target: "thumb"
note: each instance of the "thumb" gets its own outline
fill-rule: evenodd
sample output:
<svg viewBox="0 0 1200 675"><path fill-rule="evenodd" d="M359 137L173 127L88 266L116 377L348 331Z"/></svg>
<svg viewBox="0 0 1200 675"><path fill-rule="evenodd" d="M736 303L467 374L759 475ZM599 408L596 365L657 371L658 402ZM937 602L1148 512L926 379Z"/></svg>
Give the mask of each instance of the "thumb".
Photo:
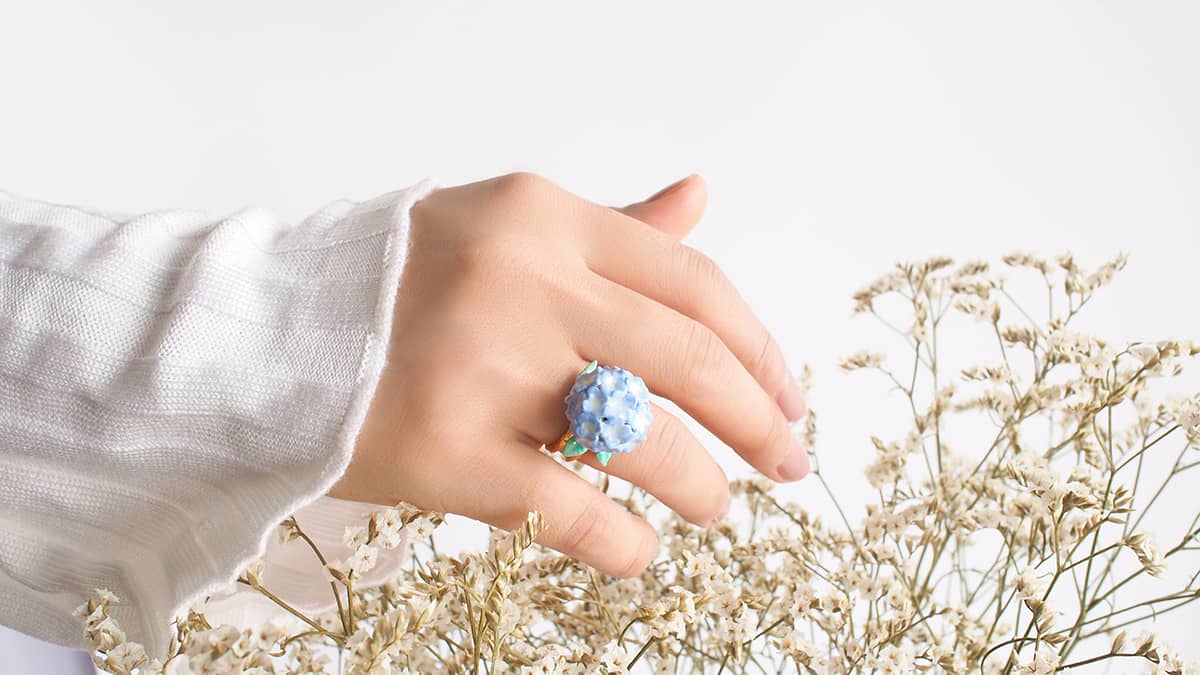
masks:
<svg viewBox="0 0 1200 675"><path fill-rule="evenodd" d="M642 221L655 228L678 239L682 239L696 226L706 207L707 201L707 187L703 178L697 174L692 174L661 190L647 199L615 210Z"/></svg>

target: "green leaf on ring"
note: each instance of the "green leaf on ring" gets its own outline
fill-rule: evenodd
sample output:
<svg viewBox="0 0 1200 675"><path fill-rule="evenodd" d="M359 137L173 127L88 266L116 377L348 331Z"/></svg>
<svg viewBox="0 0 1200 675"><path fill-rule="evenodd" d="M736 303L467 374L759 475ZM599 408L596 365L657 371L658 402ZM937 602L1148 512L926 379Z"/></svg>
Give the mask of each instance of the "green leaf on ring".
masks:
<svg viewBox="0 0 1200 675"><path fill-rule="evenodd" d="M580 376L588 373L594 370L598 367L598 361L593 360L580 372Z"/></svg>
<svg viewBox="0 0 1200 675"><path fill-rule="evenodd" d="M586 447L581 445L573 436L566 443L562 453L564 457L572 457L582 455L588 451Z"/></svg>
<svg viewBox="0 0 1200 675"><path fill-rule="evenodd" d="M596 452L596 458L599 463L603 466L607 466L612 454L611 452Z"/></svg>

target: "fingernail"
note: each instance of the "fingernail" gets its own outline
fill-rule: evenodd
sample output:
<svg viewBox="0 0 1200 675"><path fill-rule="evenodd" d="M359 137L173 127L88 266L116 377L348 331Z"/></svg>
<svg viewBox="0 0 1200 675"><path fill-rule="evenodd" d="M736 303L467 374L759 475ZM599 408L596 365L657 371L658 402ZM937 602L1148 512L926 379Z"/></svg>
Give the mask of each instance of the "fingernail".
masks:
<svg viewBox="0 0 1200 675"><path fill-rule="evenodd" d="M645 200L647 202L656 200L676 191L694 174L691 174L681 179L680 179L657 192Z"/></svg>
<svg viewBox="0 0 1200 675"><path fill-rule="evenodd" d="M730 509L731 497L727 494L725 505L718 514L709 522L708 527L712 527L724 521L728 514Z"/></svg>
<svg viewBox="0 0 1200 675"><path fill-rule="evenodd" d="M793 374L789 370L785 386L777 397L777 404L786 417L791 421L797 421L805 415L807 410L804 396Z"/></svg>
<svg viewBox="0 0 1200 675"><path fill-rule="evenodd" d="M792 437L791 446L788 454L777 468L777 472L784 481L794 481L802 479L809 473L810 463L808 453L798 438Z"/></svg>

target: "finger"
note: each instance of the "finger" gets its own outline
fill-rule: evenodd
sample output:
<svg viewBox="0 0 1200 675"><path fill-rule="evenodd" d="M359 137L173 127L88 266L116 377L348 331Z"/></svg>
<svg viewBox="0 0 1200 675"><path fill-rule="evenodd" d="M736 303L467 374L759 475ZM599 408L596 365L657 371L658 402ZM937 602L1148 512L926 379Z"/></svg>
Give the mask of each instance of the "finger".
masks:
<svg viewBox="0 0 1200 675"><path fill-rule="evenodd" d="M652 403L653 419L646 440L630 453L614 453L606 466L601 465L590 452L576 458L580 461L641 487L691 523L706 526L723 517L728 508L730 500L729 482L724 472L706 449L680 419Z"/></svg>
<svg viewBox="0 0 1200 675"><path fill-rule="evenodd" d="M501 489L490 491L490 495L514 494L516 498L497 505L495 499L483 500L486 506L465 515L511 531L520 526L530 511L542 513L546 526L536 540L610 575L625 578L639 575L656 556L659 539L650 524L626 510L593 485L544 454L522 447L502 448L504 460L491 470L493 480L502 482Z"/></svg>
<svg viewBox="0 0 1200 675"><path fill-rule="evenodd" d="M693 174L676 182L643 201L616 209L628 216L639 220L676 239L682 239L697 225L707 205L707 187L702 177L697 174Z"/></svg>
<svg viewBox="0 0 1200 675"><path fill-rule="evenodd" d="M653 392L671 399L768 477L777 480L798 480L808 472L808 455L791 432L790 424L774 401L742 365L716 333L703 324L615 282L598 276L591 278L596 287L587 294L592 300L571 307L569 324L576 328L575 346L583 358L593 357L626 368L643 378Z"/></svg>
<svg viewBox="0 0 1200 675"><path fill-rule="evenodd" d="M797 420L805 414L803 394L787 366L781 350L769 330L762 324L736 289L711 259L697 251L676 241L668 234L643 225L625 214L609 210L600 217L605 221L588 230L594 236L585 253L589 267L598 274L651 298L711 328L729 348L765 391L772 397L788 419Z"/></svg>

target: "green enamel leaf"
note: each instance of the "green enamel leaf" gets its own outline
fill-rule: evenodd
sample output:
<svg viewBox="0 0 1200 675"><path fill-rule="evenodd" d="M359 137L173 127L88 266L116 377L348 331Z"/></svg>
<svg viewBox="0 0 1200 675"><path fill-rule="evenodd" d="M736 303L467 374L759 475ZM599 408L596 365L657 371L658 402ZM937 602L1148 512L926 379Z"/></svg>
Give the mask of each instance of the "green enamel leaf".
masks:
<svg viewBox="0 0 1200 675"><path fill-rule="evenodd" d="M563 457L572 457L581 455L587 452L587 448L582 445L573 437L566 442L563 451Z"/></svg>
<svg viewBox="0 0 1200 675"><path fill-rule="evenodd" d="M598 365L598 361L593 360L581 371L580 375L586 374L596 369Z"/></svg>
<svg viewBox="0 0 1200 675"><path fill-rule="evenodd" d="M608 463L613 453L607 452L597 452L596 457L599 462L602 466L607 466Z"/></svg>

